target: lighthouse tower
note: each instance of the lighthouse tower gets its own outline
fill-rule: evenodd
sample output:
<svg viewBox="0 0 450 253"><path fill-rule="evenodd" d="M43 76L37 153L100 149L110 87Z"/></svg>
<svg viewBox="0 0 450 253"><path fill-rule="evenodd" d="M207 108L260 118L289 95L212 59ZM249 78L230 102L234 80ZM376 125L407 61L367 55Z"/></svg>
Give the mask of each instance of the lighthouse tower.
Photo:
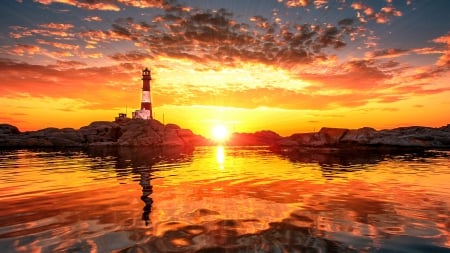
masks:
<svg viewBox="0 0 450 253"><path fill-rule="evenodd" d="M151 96L150 85L151 75L151 71L147 68L145 68L142 72L142 79L143 83L142 92L141 109L134 112L133 113L133 118L136 119L147 119L145 120L153 119L152 107Z"/></svg>

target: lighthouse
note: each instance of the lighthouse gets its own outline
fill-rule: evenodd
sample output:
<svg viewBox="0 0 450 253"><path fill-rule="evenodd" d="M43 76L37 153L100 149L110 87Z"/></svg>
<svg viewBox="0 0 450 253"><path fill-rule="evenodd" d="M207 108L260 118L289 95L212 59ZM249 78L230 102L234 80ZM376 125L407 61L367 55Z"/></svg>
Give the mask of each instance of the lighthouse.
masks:
<svg viewBox="0 0 450 253"><path fill-rule="evenodd" d="M145 120L153 119L152 107L151 96L150 84L151 78L151 71L147 68L145 68L142 72L142 82L143 80L142 92L141 109L134 112L133 113L133 118L136 119L147 119Z"/></svg>

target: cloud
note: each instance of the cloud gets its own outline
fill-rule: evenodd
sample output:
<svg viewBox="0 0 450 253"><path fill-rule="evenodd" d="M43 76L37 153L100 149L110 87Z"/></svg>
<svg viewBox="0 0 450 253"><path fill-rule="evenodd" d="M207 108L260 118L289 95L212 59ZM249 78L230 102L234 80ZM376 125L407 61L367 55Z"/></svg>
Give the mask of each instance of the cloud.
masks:
<svg viewBox="0 0 450 253"><path fill-rule="evenodd" d="M100 22L104 20L100 17L98 16L89 16L83 19L84 20L88 22Z"/></svg>
<svg viewBox="0 0 450 253"><path fill-rule="evenodd" d="M0 93L5 97L19 97L25 94L32 95L33 97L66 98L89 101L86 105L93 109L114 109L117 105L117 101L129 101L138 96L139 88L139 84L132 81L137 73L130 73L128 66L118 65L107 67L87 67L82 63L71 61L61 61L56 65L36 65L0 58L0 74L3 78L0 87ZM138 93L125 92L130 89ZM84 68L73 68L82 66Z"/></svg>
<svg viewBox="0 0 450 253"><path fill-rule="evenodd" d="M132 0L117 0L117 2L130 6L141 8L163 8L168 5L167 4L168 1L162 0L138 0L140 1Z"/></svg>
<svg viewBox="0 0 450 253"><path fill-rule="evenodd" d="M112 59L117 61L134 62L140 62L147 59L151 59L151 57L149 53L141 52L137 51L133 51L125 54L119 53L118 53L108 56Z"/></svg>
<svg viewBox="0 0 450 253"><path fill-rule="evenodd" d="M55 3L60 3L69 5L74 6L80 8L91 10L113 11L120 11L120 9L117 5L112 2L114 1L93 1L85 0L87 1L79 0L32 0L35 2L45 5L49 5Z"/></svg>
<svg viewBox="0 0 450 253"><path fill-rule="evenodd" d="M64 39L69 39L74 37L73 31L74 25L65 23L47 23L38 25L36 28L31 28L20 26L10 26L11 31L9 34L10 37L14 39L18 39L26 37L34 36L51 37L58 37Z"/></svg>
<svg viewBox="0 0 450 253"><path fill-rule="evenodd" d="M66 43L56 42L52 42L41 39L37 39L36 41L38 44L50 46L58 49L73 50L77 50L79 49L79 45L68 44Z"/></svg>
<svg viewBox="0 0 450 253"><path fill-rule="evenodd" d="M171 105L217 105L243 108L274 107L288 109L330 109L342 106L347 107L360 106L366 104L369 98L369 95L353 94L336 94L324 95L314 94L307 92L300 92L286 89L279 87L267 87L244 89L240 90L232 89L217 89L213 92L200 89L197 87L192 86L182 91L174 90L155 91L154 96L158 98L159 103Z"/></svg>
<svg viewBox="0 0 450 253"><path fill-rule="evenodd" d="M48 29L63 31L66 31L71 29L75 26L73 24L57 23L45 23L47 24L43 24L39 25L40 27Z"/></svg>
<svg viewBox="0 0 450 253"><path fill-rule="evenodd" d="M373 51L370 51L365 53L365 57L370 58L394 58L408 54L411 51L407 49L388 48L390 49L381 49Z"/></svg>
<svg viewBox="0 0 450 253"><path fill-rule="evenodd" d="M45 5L50 5L54 3L58 3L65 4L79 8L90 10L111 11L121 11L120 5L130 6L138 8L160 8L160 9L168 7L168 3L173 1L157 0L111 0L103 1L81 0L32 0L35 2Z"/></svg>
<svg viewBox="0 0 450 253"><path fill-rule="evenodd" d="M392 18L394 17L398 17L402 16L402 12L394 7L389 2L387 6L385 6L381 7L378 12L372 7L364 3L360 2L354 2L349 6L355 10L357 11L357 16L360 22L365 23L369 22L367 21L369 20L373 20L381 24L389 23Z"/></svg>
<svg viewBox="0 0 450 253"><path fill-rule="evenodd" d="M324 73L308 74L299 74L300 79L312 82L316 84L315 89L339 89L357 91L370 91L379 88L383 88L384 82L391 77L379 69L372 61L362 60L354 60L342 64L331 70Z"/></svg>
<svg viewBox="0 0 450 253"><path fill-rule="evenodd" d="M86 63L78 61L67 61L57 60L55 65L49 67L57 69L73 69L81 67L86 67L87 65Z"/></svg>
<svg viewBox="0 0 450 253"><path fill-rule="evenodd" d="M399 62L391 60L387 61L389 62L384 62L379 65L381 67L379 68L385 69L398 67L400 64Z"/></svg>
<svg viewBox="0 0 450 253"><path fill-rule="evenodd" d="M10 51L9 50L10 54L21 56L28 55L34 55L40 52L41 52L41 48L35 45L17 44L18 45L13 46L11 50Z"/></svg>
<svg viewBox="0 0 450 253"><path fill-rule="evenodd" d="M446 35L441 36L433 40L433 42L441 44L445 44L446 46L445 50L443 54L438 60L436 63L437 66L444 67L450 67L450 34L446 34Z"/></svg>
<svg viewBox="0 0 450 253"><path fill-rule="evenodd" d="M348 37L357 31L352 19L342 19L335 25L329 23L313 25L309 24L296 24L272 22L261 16L254 16L249 18L249 23L239 22L235 19L233 14L224 9L214 10L205 10L193 9L187 12L181 8L165 9L164 14L152 18L150 24L143 21L137 22L130 18L116 20L109 31L92 31L86 32L82 35L90 45L102 40L112 40L114 36L118 39L132 40L140 49L149 51L153 55L172 57L179 57L204 62L219 62L226 65L232 65L242 61L263 62L269 64L280 64L288 66L294 64L306 63L326 57L322 50L329 48L338 49L346 46Z"/></svg>
<svg viewBox="0 0 450 253"><path fill-rule="evenodd" d="M396 87L395 91L399 94L417 95L421 96L426 95L430 95L437 94L450 91L450 87L442 87L438 88L428 87L431 85L424 83L417 83L419 84L414 84L410 85L408 84L397 87Z"/></svg>
<svg viewBox="0 0 450 253"><path fill-rule="evenodd" d="M287 0L285 3L286 6L290 8L297 7L306 7L312 4L313 5L318 9L323 8L327 9L328 7L328 0ZM282 2L282 0L278 1L281 2Z"/></svg>
<svg viewBox="0 0 450 253"><path fill-rule="evenodd" d="M112 30L107 31L95 30L83 31L78 33L77 35L80 39L86 43L86 48L91 48L89 49L97 48L99 43L107 43L120 41L125 40L131 40L131 34L124 28L118 25L114 25Z"/></svg>

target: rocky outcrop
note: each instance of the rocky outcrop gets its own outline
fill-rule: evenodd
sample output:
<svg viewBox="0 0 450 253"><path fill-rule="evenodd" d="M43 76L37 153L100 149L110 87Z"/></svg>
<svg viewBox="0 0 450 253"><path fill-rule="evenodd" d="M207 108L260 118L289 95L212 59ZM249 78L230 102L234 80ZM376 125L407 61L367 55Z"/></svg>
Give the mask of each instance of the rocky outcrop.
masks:
<svg viewBox="0 0 450 253"><path fill-rule="evenodd" d="M0 135L19 134L20 132L17 127L14 126L9 124L0 124Z"/></svg>
<svg viewBox="0 0 450 253"><path fill-rule="evenodd" d="M197 145L208 142L202 136L196 135L187 129L183 129L176 125L172 124L164 125L155 120L131 120L122 122L114 122L100 121L94 122L77 130L70 128L65 128L61 129L55 128L47 128L36 131L20 132L17 127L6 124L0 124L0 148L46 147L76 147L99 146L132 146L171 147L185 147Z"/></svg>
<svg viewBox="0 0 450 253"><path fill-rule="evenodd" d="M84 138L85 142L92 144L96 143L111 142L115 142L122 134L121 127L117 123L104 121L99 121L95 122L92 122L90 125L79 128L79 134Z"/></svg>
<svg viewBox="0 0 450 253"><path fill-rule="evenodd" d="M327 128L323 127L319 132L315 133L304 133L294 134L281 142L285 145L287 141L294 141L287 145L301 145L317 147L321 146L334 145L338 144L345 134L349 131L348 129L332 128Z"/></svg>
<svg viewBox="0 0 450 253"><path fill-rule="evenodd" d="M319 147L324 148L346 148L367 147L371 148L376 147L395 147L440 148L450 148L450 125L438 128L422 127L418 126L397 128L389 130L384 130L378 131L372 128L366 127L358 129L322 128L318 133L309 133L293 134L278 141L276 146L282 148L294 148L298 147L309 148Z"/></svg>
<svg viewBox="0 0 450 253"><path fill-rule="evenodd" d="M154 120L149 121L139 120L132 120L120 125L122 134L117 140L118 145L123 146L159 146L163 141L163 137L164 125L158 121Z"/></svg>
<svg viewBox="0 0 450 253"><path fill-rule="evenodd" d="M253 133L233 133L228 142L227 143L228 145L239 146L270 146L274 145L279 141L280 141L282 137L276 133L272 131L264 130L265 131L260 131Z"/></svg>

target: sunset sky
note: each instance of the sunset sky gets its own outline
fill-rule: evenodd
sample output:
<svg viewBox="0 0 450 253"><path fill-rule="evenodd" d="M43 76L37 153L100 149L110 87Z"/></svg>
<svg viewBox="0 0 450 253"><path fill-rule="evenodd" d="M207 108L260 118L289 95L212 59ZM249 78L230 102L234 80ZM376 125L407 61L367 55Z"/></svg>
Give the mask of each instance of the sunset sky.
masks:
<svg viewBox="0 0 450 253"><path fill-rule="evenodd" d="M111 0L105 1L83 0L9 0L0 2L0 122L13 124L22 131L53 127L80 127L99 120L112 121L119 112L130 113L139 108L142 88L141 72L146 66L152 70L152 99L155 118L166 123L174 123L200 134L208 135L213 126L224 123L231 131L246 132L269 129L284 135L300 132L318 131L323 126L353 128L369 126L379 129L418 125L438 127L450 122L450 0L384 0L362 1L338 0L236 0L232 1L208 0L185 1L181 0Z"/></svg>

